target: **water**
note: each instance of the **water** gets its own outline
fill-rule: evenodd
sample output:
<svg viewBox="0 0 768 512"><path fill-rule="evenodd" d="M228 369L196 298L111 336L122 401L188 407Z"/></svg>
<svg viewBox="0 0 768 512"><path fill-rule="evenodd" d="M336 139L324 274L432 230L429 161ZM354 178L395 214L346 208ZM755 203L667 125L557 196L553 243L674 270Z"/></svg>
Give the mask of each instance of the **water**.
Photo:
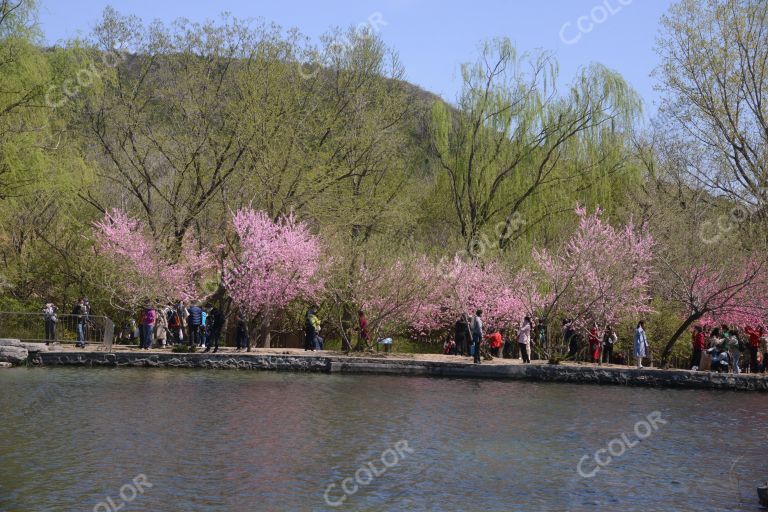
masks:
<svg viewBox="0 0 768 512"><path fill-rule="evenodd" d="M768 415L765 395L713 392L400 377L313 375L260 372L123 369L17 369L0 371L0 511L286 511L301 510L580 511L759 510L754 487L768 478ZM576 464L588 455L581 472L588 475L596 466L592 455L625 432L631 445L636 441L635 426L656 410L664 421L643 441L609 462L593 479L580 477ZM611 449L620 454L622 441L614 441ZM644 437L649 423L638 428Z"/></svg>

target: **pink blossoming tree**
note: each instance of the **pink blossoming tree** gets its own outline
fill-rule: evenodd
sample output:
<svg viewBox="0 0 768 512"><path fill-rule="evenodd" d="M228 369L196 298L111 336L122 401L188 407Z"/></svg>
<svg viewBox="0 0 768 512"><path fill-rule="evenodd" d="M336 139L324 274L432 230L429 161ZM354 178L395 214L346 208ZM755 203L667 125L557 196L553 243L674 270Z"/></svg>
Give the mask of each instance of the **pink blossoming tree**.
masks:
<svg viewBox="0 0 768 512"><path fill-rule="evenodd" d="M215 261L208 251L197 248L197 243L190 235L184 239L179 258L175 261L167 255L162 245L148 234L143 224L118 208L105 213L104 219L93 223L96 254L106 262L99 272L97 285L107 293L113 306L122 310L132 312L148 302L155 304L166 304L180 300L189 300L200 298L200 284L215 266Z"/></svg>
<svg viewBox="0 0 768 512"><path fill-rule="evenodd" d="M709 325L724 323L741 327L763 325L768 311L768 272L763 258L756 254L754 258L740 261L732 261L718 265L713 264L699 265L682 272L671 270L665 273L666 280L663 289L671 299L681 305L684 312L682 322L667 344L662 355L662 363L666 364L676 342L696 321Z"/></svg>
<svg viewBox="0 0 768 512"><path fill-rule="evenodd" d="M234 304L247 316L258 318L261 328L261 339L264 347L270 347L270 326L276 315L296 300L310 301L317 299L325 287L320 266L321 248L318 238L311 233L307 225L290 216L284 217L275 222L264 212L244 208L233 214L232 222L237 238L237 248L228 258L224 265L223 284Z"/></svg>
<svg viewBox="0 0 768 512"><path fill-rule="evenodd" d="M371 337L374 342L379 335L392 336L402 332L419 322L424 310L431 309L436 296L440 294L442 289L439 269L424 255L395 259L397 260L370 261L361 266L351 283L350 296L356 307L360 308L365 312Z"/></svg>
<svg viewBox="0 0 768 512"><path fill-rule="evenodd" d="M484 322L488 329L505 329L522 320L525 315L533 315L541 304L541 298L535 290L535 283L527 280L528 275L513 275L498 262L465 261L457 257L452 260L442 260L437 263L424 262L419 265L421 274L420 281L425 289L425 294L414 307L408 325L416 334L420 335L449 330L462 315L473 315L478 308L483 311Z"/></svg>
<svg viewBox="0 0 768 512"><path fill-rule="evenodd" d="M435 262L424 256L420 255L398 260L372 268L362 267L353 288L352 297L356 304L366 312L370 329L374 337L381 331L388 335L407 332L417 336L444 335L451 332L452 326L464 314L472 315L478 309L483 310L484 322L488 328L501 329L520 321L527 314L533 314L541 303L541 299L534 289L535 285L526 275L524 280L513 276L500 264L492 262L483 264L475 261L468 262L458 258Z"/></svg>
<svg viewBox="0 0 768 512"><path fill-rule="evenodd" d="M515 289L509 274L499 263L493 262L465 261L456 257L453 261L441 263L446 279L446 292L443 299L436 301L444 314L436 316L445 324L452 325L463 313L472 314L478 309L482 310L484 323L488 329L502 329L510 326L532 312L526 309L526 304L522 297L522 290Z"/></svg>
<svg viewBox="0 0 768 512"><path fill-rule="evenodd" d="M575 324L583 328L592 322L597 322L601 327L629 317L635 318L650 311L650 281L652 273L653 249L654 241L647 232L638 229L631 223L619 229L602 220L600 210L589 216L583 207L577 207L576 212L579 218L578 229L559 251L534 250L534 259L541 271L542 287L548 294L548 305L544 314L549 318L556 309L574 319Z"/></svg>

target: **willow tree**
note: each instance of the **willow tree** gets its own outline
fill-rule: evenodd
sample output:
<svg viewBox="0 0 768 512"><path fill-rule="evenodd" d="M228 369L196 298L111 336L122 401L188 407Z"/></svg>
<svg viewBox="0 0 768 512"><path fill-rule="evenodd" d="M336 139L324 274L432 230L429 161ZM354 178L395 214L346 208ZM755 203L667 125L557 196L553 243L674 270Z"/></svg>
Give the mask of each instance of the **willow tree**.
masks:
<svg viewBox="0 0 768 512"><path fill-rule="evenodd" d="M0 199L21 195L24 187L35 181L50 163L46 144L49 131L49 119L50 109L45 102L45 94L54 77L51 66L38 45L40 36L35 29L36 3L31 0L0 0Z"/></svg>
<svg viewBox="0 0 768 512"><path fill-rule="evenodd" d="M71 220L80 213L73 204L72 185L81 178L82 162L75 144L67 144L64 130L68 118L54 108L49 92L77 72L69 51L61 49L43 49L41 36L37 26L37 2L30 0L0 0L0 291L6 308L15 308L28 301L39 301L40 297L47 297L61 304L67 297L67 290L72 289L72 294L83 291L79 286L82 280L77 259L68 257L79 253L68 249L76 245L83 254L81 232L71 229Z"/></svg>
<svg viewBox="0 0 768 512"><path fill-rule="evenodd" d="M767 221L765 203L768 181L768 3L760 0L682 0L674 5L662 19L662 27L657 50L663 60L657 72L664 95L661 111L669 125L674 128L673 134L702 156L686 167L690 175L702 186L715 195L723 195L755 211L754 220Z"/></svg>
<svg viewBox="0 0 768 512"><path fill-rule="evenodd" d="M558 79L558 65L549 53L519 54L508 39L499 39L485 44L477 62L462 66L463 88L455 112L440 102L435 104L430 128L432 151L447 182L453 208L465 249L472 252L482 232L492 221L500 221L502 228L496 231L498 248L507 249L516 236L515 225L523 208L544 189L576 178L605 161L611 151L601 151L617 134L630 129L633 117L640 107L637 96L619 75L599 65L593 65L583 70L566 95L560 95L555 86ZM575 147L587 145L589 140L595 142L599 155L583 159L571 158Z"/></svg>

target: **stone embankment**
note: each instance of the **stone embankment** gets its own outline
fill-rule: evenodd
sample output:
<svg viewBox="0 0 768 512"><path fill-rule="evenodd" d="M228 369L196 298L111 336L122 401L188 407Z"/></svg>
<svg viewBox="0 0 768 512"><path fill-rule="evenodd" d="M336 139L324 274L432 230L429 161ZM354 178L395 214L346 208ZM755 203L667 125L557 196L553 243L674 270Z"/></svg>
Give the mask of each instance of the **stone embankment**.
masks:
<svg viewBox="0 0 768 512"><path fill-rule="evenodd" d="M167 351L119 351L113 352L55 349L29 352L29 362L35 365L52 366L179 368L262 370L351 374L374 374L512 380L590 384L719 390L768 391L768 379L762 375L738 375L649 368L639 369L611 365L603 366L571 364L551 365L546 363L523 365L516 361L502 360L487 361L480 365L473 365L467 358L421 355L416 356L392 354L387 355L353 356L331 353L308 353L300 350L282 349L258 350L248 353L227 352L211 353L174 353Z"/></svg>
<svg viewBox="0 0 768 512"><path fill-rule="evenodd" d="M14 339L0 339L0 367L7 367L11 365L25 364L31 354L33 355L42 351L47 351L49 347L42 343L27 343Z"/></svg>

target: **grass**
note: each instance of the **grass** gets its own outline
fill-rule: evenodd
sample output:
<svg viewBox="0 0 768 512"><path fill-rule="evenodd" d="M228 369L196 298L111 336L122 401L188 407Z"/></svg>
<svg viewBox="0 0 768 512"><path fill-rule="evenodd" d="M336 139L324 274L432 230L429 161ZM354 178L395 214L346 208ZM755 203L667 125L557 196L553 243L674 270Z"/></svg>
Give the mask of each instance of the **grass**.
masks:
<svg viewBox="0 0 768 512"><path fill-rule="evenodd" d="M416 354L438 354L442 353L442 346L438 344L430 344L413 340L408 338L401 338L394 338L394 342L391 348L393 353ZM342 344L340 339L334 339L332 340L325 340L324 349L331 351L342 351ZM383 346L379 347L379 353L384 353ZM375 345L373 351L376 352Z"/></svg>
<svg viewBox="0 0 768 512"><path fill-rule="evenodd" d="M177 353L194 353L197 351L197 347L194 345L178 344L174 344L170 352Z"/></svg>

